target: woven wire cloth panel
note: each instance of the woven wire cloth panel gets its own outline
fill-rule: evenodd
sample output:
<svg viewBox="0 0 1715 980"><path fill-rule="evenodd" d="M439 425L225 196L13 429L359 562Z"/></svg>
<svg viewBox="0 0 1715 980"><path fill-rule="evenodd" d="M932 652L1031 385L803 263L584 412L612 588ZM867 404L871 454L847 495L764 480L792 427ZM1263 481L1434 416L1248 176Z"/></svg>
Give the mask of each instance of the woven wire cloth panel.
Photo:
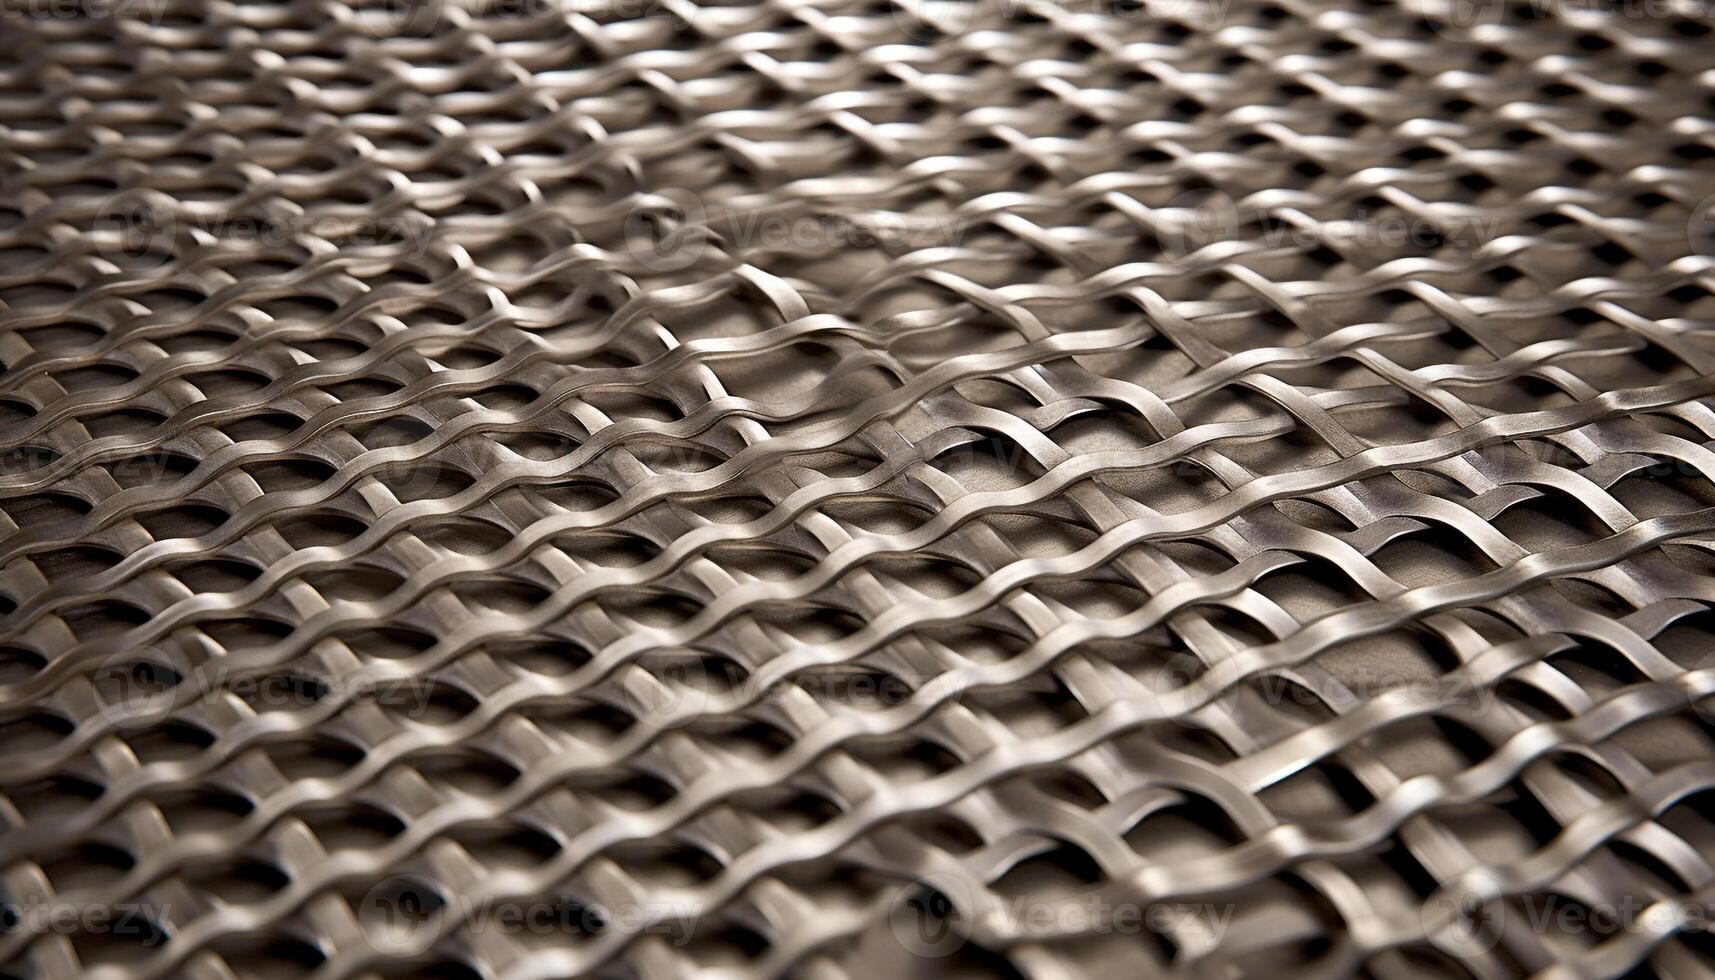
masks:
<svg viewBox="0 0 1715 980"><path fill-rule="evenodd" d="M1703 700L1715 693L1715 259L1715 40L1699 3L1229 0L784 0L699 6L680 0L505 0L382 6L323 1L10 0L0 15L0 975L19 978L979 977L1710 976L1715 747Z"/></svg>

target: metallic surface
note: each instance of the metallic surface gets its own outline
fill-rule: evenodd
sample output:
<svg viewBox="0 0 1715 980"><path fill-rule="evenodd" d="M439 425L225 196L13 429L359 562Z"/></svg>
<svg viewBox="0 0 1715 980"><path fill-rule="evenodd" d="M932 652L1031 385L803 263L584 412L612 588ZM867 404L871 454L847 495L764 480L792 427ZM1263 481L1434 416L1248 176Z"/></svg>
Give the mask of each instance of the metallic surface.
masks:
<svg viewBox="0 0 1715 980"><path fill-rule="evenodd" d="M364 7L329 1L14 0L0 9L0 974L34 978L773 976L1708 976L1715 743L1701 703L1715 692L1715 343L1715 45L1698 4L986 0L959 2L583 0Z"/></svg>

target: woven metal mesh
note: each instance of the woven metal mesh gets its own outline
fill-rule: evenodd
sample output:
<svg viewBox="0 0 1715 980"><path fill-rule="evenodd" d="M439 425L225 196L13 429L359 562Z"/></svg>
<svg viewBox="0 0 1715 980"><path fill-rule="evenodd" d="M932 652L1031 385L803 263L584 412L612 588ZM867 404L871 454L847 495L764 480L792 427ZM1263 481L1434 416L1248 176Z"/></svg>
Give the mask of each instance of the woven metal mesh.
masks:
<svg viewBox="0 0 1715 980"><path fill-rule="evenodd" d="M1285 0L551 2L350 7L332 1L0 0L0 973L29 978L784 976L1706 975L1715 752L1700 700L1715 691L1714 313L1715 49L1697 3L1324 4Z"/></svg>

